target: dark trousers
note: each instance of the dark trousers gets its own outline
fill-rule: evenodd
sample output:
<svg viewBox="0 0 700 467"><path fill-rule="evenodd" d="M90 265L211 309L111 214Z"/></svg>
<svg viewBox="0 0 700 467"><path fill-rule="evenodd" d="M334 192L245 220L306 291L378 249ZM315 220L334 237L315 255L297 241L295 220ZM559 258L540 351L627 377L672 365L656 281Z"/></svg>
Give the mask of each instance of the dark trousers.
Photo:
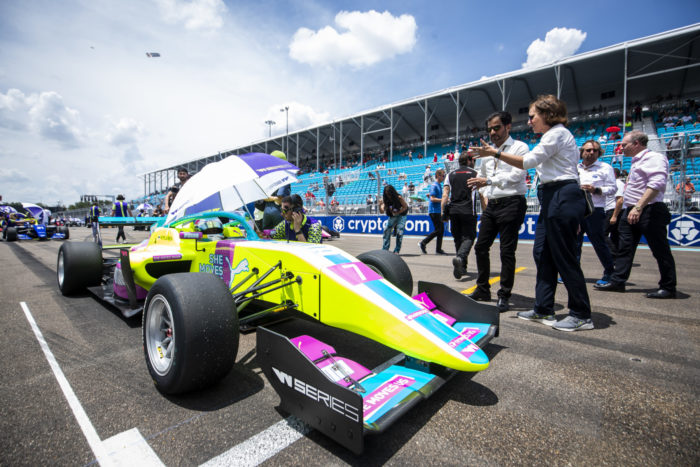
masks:
<svg viewBox="0 0 700 467"><path fill-rule="evenodd" d="M585 281L576 253L576 242L579 225L584 216L585 204L583 192L575 181L545 183L538 187L538 196L540 203L540 214L537 221L533 251L534 260L537 267L534 310L540 314L549 315L553 314L554 300L557 283L557 275L560 275L568 293L568 306L571 315L580 319L590 319L591 309Z"/></svg>
<svg viewBox="0 0 700 467"><path fill-rule="evenodd" d="M618 218L617 223L610 223L610 220L615 209L605 211L606 216L604 229L605 235L605 239L613 258L618 255L619 235L618 227L620 222Z"/></svg>
<svg viewBox="0 0 700 467"><path fill-rule="evenodd" d="M489 200L486 208L482 214L478 237L474 247L478 271L477 282L477 289L486 293L490 293L489 277L490 273L490 258L489 251L497 235L500 237L500 254L501 264L499 297L507 299L511 296L511 291L513 287L516 261L515 254L517 249L519 230L524 220L527 208L525 196L511 196L505 198Z"/></svg>
<svg viewBox="0 0 700 467"><path fill-rule="evenodd" d="M467 258L472 247L474 240L476 237L476 216L469 214L450 214L450 224L451 232L453 236L456 250L456 256L461 257L465 266L467 263Z"/></svg>
<svg viewBox="0 0 700 467"><path fill-rule="evenodd" d="M442 244L444 233L444 225L442 221L442 217L440 213L429 213L429 216L433 225L433 231L420 242L425 246L436 237L436 252L442 251Z"/></svg>
<svg viewBox="0 0 700 467"><path fill-rule="evenodd" d="M631 207L622 211L619 223L619 233L620 237L619 254L615 260L615 271L611 279L613 283L623 283L628 280L637 247L642 235L646 237L650 249L657 262L661 278L658 284L660 288L670 291L676 291L676 277L675 262L667 239L667 226L670 222L671 215L665 203L657 202L646 206L641 213L639 220L636 224L630 224L627 219Z"/></svg>
<svg viewBox="0 0 700 467"><path fill-rule="evenodd" d="M581 258L581 253L584 233L587 235L599 260L604 268L604 275L611 275L614 271L614 259L606 240L605 232L606 216L604 208L600 207L594 209L593 213L588 217L583 219L581 223L581 230L578 236L577 242L578 252L578 257Z"/></svg>
<svg viewBox="0 0 700 467"><path fill-rule="evenodd" d="M116 238L117 243L121 237L122 238L126 241L126 237L124 231L124 227L122 226L118 226L118 232Z"/></svg>

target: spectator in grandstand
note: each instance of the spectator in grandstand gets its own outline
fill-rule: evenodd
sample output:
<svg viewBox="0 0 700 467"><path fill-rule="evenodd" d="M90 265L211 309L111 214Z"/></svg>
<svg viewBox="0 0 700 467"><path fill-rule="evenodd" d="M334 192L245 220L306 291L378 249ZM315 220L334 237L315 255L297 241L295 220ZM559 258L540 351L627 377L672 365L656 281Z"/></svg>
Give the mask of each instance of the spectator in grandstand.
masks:
<svg viewBox="0 0 700 467"><path fill-rule="evenodd" d="M162 205L160 204L158 204L154 210L153 215L155 217L159 217L164 215Z"/></svg>
<svg viewBox="0 0 700 467"><path fill-rule="evenodd" d="M396 234L396 244L393 252L398 255L401 248L405 225L407 218L408 206L403 197L399 195L393 185L388 185L384 187L382 199L379 202L379 212L387 215L389 219L383 233L383 242L382 249L389 250L392 232L395 230Z"/></svg>
<svg viewBox="0 0 700 467"><path fill-rule="evenodd" d="M670 161L679 157L680 155L680 151L682 143L680 138L677 133L673 133L672 137L668 141L666 146L667 148L667 157Z"/></svg>
<svg viewBox="0 0 700 467"><path fill-rule="evenodd" d="M615 132L613 132L610 136L609 140L611 141L615 141L621 139L621 137L619 133Z"/></svg>
<svg viewBox="0 0 700 467"><path fill-rule="evenodd" d="M410 181L408 186L409 190L409 194L411 195L415 194L415 186L413 182L414 181Z"/></svg>
<svg viewBox="0 0 700 467"><path fill-rule="evenodd" d="M373 205L374 203L372 194L368 194L366 200L367 209L367 213L370 214L373 212Z"/></svg>
<svg viewBox="0 0 700 467"><path fill-rule="evenodd" d="M635 106L633 112L633 118L635 122L638 121L642 122L642 107L640 103L636 101Z"/></svg>
<svg viewBox="0 0 700 467"><path fill-rule="evenodd" d="M543 133L540 143L524 156L507 153L489 146L483 140L481 146L471 148L482 157L492 156L504 163L523 169L535 168L539 179L538 196L540 203L540 214L537 220L533 253L537 269L534 310L518 313L518 318L539 322L559 330L572 331L593 329L594 325L591 319L590 303L582 270L576 256L576 244L577 232L585 211L584 193L580 188L577 168L579 153L574 137L564 126L568 121L565 103L552 95L541 95L529 105L529 123L535 133ZM566 318L556 322L554 311L554 300L557 283L557 273L559 273L567 290L569 314Z"/></svg>
<svg viewBox="0 0 700 467"><path fill-rule="evenodd" d="M426 165L426 168L423 177L423 181L426 182L426 183L431 181L431 169L430 165Z"/></svg>
<svg viewBox="0 0 700 467"><path fill-rule="evenodd" d="M338 213L339 203L335 196L334 195L330 202L330 212L333 213Z"/></svg>
<svg viewBox="0 0 700 467"><path fill-rule="evenodd" d="M264 199L264 204L262 220L262 229L265 230L275 228L284 219L281 210L281 203L284 198L291 195L291 185L287 184L277 189L270 198ZM283 160L287 160L286 156L282 151L276 150L269 153L272 155ZM331 196L332 192L328 195Z"/></svg>
<svg viewBox="0 0 700 467"><path fill-rule="evenodd" d="M125 198L123 194L118 194L116 200L112 207L112 217L128 217L134 217L128 205L125 201ZM126 241L126 237L124 231L124 226L119 224L118 228L118 232L116 238L116 242L120 244L120 238L123 238L124 242Z"/></svg>
<svg viewBox="0 0 700 467"><path fill-rule="evenodd" d="M90 223L92 230L93 240L101 246L102 246L102 242L99 233L99 217L101 213L98 202L95 198L89 210L88 215L88 222Z"/></svg>
<svg viewBox="0 0 700 467"><path fill-rule="evenodd" d="M433 163L437 163L438 161L438 157L437 153L434 153L433 159Z"/></svg>
<svg viewBox="0 0 700 467"><path fill-rule="evenodd" d="M527 207L525 195L528 189L526 183L527 171L500 162L493 157L488 157L483 160L477 177L468 180L468 185L474 188L479 188L482 208L481 223L477 240L474 247L478 273L475 291L469 296L476 301L489 301L491 297L489 280L490 272L490 249L497 235L500 235L500 251L501 265L497 307L501 313L509 309L508 302L514 282L516 260L515 255L517 247L519 230L524 220ZM529 152L528 145L521 141L514 140L510 135L512 117L510 113L502 111L491 114L486 121L487 130L492 144L499 150L522 156Z"/></svg>
<svg viewBox="0 0 700 467"><path fill-rule="evenodd" d="M273 239L314 243L321 243L321 223L315 221L305 215L302 198L297 194L285 196L281 201L281 210L284 220L278 223L271 235Z"/></svg>
<svg viewBox="0 0 700 467"><path fill-rule="evenodd" d="M603 144L607 143L608 140L607 136L603 133L598 137L597 142L601 143L599 144Z"/></svg>
<svg viewBox="0 0 700 467"><path fill-rule="evenodd" d="M185 167L179 167L177 173L177 177L179 180L169 191L165 197L165 201L164 212L165 214L169 213L170 208L177 194L184 184L188 181L190 177L188 171Z"/></svg>
<svg viewBox="0 0 700 467"><path fill-rule="evenodd" d="M435 180L429 189L428 198L429 199L428 212L430 218L433 225L433 231L418 243L423 254L427 254L426 245L436 238L436 254L441 255L447 254L442 249L442 244L444 233L444 225L442 219L441 203L443 190L442 185L446 175L444 169L438 169L435 174Z"/></svg>
<svg viewBox="0 0 700 467"><path fill-rule="evenodd" d="M591 128L585 133L589 136L591 136L595 135L596 131L596 127L595 126L591 126Z"/></svg>
<svg viewBox="0 0 700 467"><path fill-rule="evenodd" d="M613 168L616 179L616 190L615 195L606 199L606 214L605 235L606 241L613 257L616 257L618 253L619 237L618 225L619 218L623 205L623 196L625 184L623 173L617 168Z"/></svg>
<svg viewBox="0 0 700 467"><path fill-rule="evenodd" d="M692 196L695 191L695 187L691 181L690 177L686 177L685 183L679 183L676 187L676 192L683 197L685 203L685 207L688 208L692 207Z"/></svg>
<svg viewBox="0 0 700 467"><path fill-rule="evenodd" d="M578 250L577 255L580 259L584 233L587 235L601 264L604 269L602 278L595 283L600 284L608 283L614 270L614 259L605 238L606 209L608 198L612 198L617 190L615 173L612 166L599 160L602 150L600 144L593 140L587 140L582 146L580 150L582 162L578 164L578 170L581 189L591 193L594 209L592 214L582 220L577 242Z"/></svg>
<svg viewBox="0 0 700 467"><path fill-rule="evenodd" d="M670 213L663 199L669 173L668 159L661 154L647 149L648 138L646 134L637 130L625 134L622 143L626 157L632 158L632 165L625 189L623 203L624 209L619 222L619 254L615 259L615 270L609 283L602 285L593 285L598 290L625 292L625 284L629 277L636 249L642 235L646 237L650 249L657 262L661 277L658 290L647 294L647 298L666 299L676 297L676 277L675 262L667 239L667 227L671 218Z"/></svg>
<svg viewBox="0 0 700 467"><path fill-rule="evenodd" d="M473 168L474 164L473 158L469 152L462 152L458 161L458 168L450 172L445 181L441 203L441 208L444 215L449 218L451 232L455 243L456 255L452 260L454 277L458 279L467 274L468 256L471 250L476 234L476 224L477 220L476 211L476 189L469 186L468 181L472 178L476 177L477 173Z"/></svg>

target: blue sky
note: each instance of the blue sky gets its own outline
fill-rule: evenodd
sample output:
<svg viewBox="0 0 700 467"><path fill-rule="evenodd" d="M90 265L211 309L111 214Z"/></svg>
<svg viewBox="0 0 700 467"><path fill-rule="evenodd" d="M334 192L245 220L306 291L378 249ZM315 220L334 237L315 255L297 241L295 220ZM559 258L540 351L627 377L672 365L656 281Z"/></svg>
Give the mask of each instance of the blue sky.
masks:
<svg viewBox="0 0 700 467"><path fill-rule="evenodd" d="M273 135L285 132L282 106L288 106L291 131L433 91L592 50L695 23L700 19L700 4L696 1L636 1L633 8L614 7L611 2L547 2L399 1L345 2L325 1L122 0L118 1L62 0L0 0L0 193L5 201L73 204L83 194L125 194L130 198L144 194L139 174L259 140L268 135L265 120L274 120ZM160 52L161 58L146 58L146 52Z"/></svg>

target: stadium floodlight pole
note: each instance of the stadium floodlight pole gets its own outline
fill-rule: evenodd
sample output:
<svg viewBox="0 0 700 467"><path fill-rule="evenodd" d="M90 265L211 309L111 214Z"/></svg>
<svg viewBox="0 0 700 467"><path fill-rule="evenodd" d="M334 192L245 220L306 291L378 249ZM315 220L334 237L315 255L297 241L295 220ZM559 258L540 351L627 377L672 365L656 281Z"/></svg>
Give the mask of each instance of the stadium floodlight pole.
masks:
<svg viewBox="0 0 700 467"><path fill-rule="evenodd" d="M271 129L272 125L276 124L276 122L271 120L266 120L265 123L266 124L268 125L269 129L268 137L271 138Z"/></svg>
<svg viewBox="0 0 700 467"><path fill-rule="evenodd" d="M286 130L285 145L284 144L285 151L285 155L288 151L288 133L289 128L288 121L289 123L288 114L289 106L285 106L285 107L280 109L280 112L285 112L286 114Z"/></svg>

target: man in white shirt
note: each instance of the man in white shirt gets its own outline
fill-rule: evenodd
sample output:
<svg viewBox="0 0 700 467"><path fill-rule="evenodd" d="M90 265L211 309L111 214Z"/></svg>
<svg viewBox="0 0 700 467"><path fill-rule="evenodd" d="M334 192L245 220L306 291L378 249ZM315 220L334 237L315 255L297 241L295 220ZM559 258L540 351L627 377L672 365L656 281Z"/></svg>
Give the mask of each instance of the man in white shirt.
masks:
<svg viewBox="0 0 700 467"><path fill-rule="evenodd" d="M592 214L581 222L581 229L578 236L579 254L580 258L584 232L587 236L604 268L603 277L595 283L601 285L609 282L614 269L614 259L605 238L605 232L606 216L605 211L608 197L613 196L617 190L615 175L612 166L598 159L602 153L602 149L599 143L594 140L587 140L582 146L580 150L582 162L578 164L578 169L581 189L590 193L593 200L594 210Z"/></svg>
<svg viewBox="0 0 700 467"><path fill-rule="evenodd" d="M474 188L480 188L480 196L482 208L481 223L477 241L474 248L478 270L477 288L469 297L481 301L491 300L489 279L490 273L490 248L496 237L500 234L501 277L497 305L499 311L504 312L509 309L508 302L514 282L516 260L515 255L517 247L519 230L523 222L527 208L525 196L527 192L526 171L504 163L493 157L483 158L477 178L468 179L468 185ZM529 152L528 145L523 142L514 140L510 135L512 116L507 112L496 112L487 117L486 124L491 142L498 150L518 155L524 155Z"/></svg>

